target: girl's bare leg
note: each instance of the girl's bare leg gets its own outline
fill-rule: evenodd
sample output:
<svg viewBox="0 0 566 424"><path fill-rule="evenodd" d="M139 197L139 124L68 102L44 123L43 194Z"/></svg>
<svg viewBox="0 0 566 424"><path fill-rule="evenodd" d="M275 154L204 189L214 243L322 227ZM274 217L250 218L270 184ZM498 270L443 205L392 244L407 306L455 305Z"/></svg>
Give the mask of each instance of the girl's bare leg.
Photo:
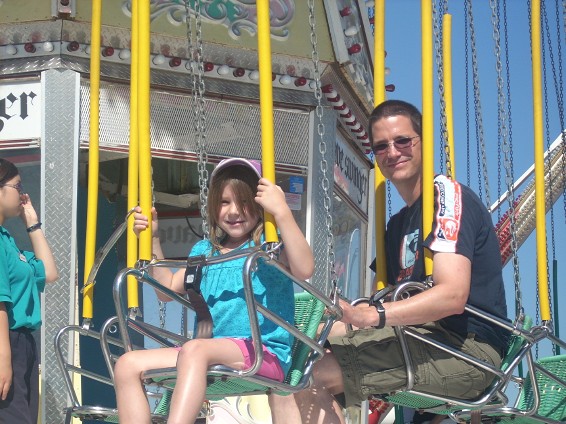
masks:
<svg viewBox="0 0 566 424"><path fill-rule="evenodd" d="M194 339L184 344L179 354L177 364L177 382L173 393L168 424L183 424L194 423L205 399L207 378L207 369L213 364L221 364L238 369L244 369L244 357L238 345L230 340L229 339Z"/></svg>
<svg viewBox="0 0 566 424"><path fill-rule="evenodd" d="M144 388L141 379L143 372L153 369L171 367L175 367L179 351L172 348L162 348L158 349L140 350L128 352L120 357L117 362L114 369L114 379L118 406L119 422L123 424L139 424L150 423L150 411Z"/></svg>

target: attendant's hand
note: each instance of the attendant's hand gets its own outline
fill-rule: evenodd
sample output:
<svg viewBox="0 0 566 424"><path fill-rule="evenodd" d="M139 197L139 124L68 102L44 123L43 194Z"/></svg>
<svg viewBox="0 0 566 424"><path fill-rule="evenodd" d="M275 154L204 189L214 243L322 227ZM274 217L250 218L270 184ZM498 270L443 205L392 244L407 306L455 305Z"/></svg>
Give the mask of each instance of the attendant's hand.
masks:
<svg viewBox="0 0 566 424"><path fill-rule="evenodd" d="M28 228L33 225L37 224L39 221L38 215L33 206L29 195L25 193L20 195L22 208L21 207L20 217L26 228Z"/></svg>
<svg viewBox="0 0 566 424"><path fill-rule="evenodd" d="M9 391L12 383L13 372L12 370L11 361L0 359L0 400L6 400Z"/></svg>

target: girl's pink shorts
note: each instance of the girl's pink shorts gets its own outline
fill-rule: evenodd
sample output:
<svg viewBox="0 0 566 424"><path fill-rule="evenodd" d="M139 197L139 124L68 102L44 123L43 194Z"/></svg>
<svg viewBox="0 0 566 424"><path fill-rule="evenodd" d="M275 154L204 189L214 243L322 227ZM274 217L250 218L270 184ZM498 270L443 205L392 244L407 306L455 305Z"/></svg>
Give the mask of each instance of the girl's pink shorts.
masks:
<svg viewBox="0 0 566 424"><path fill-rule="evenodd" d="M272 353L263 345L263 359L262 364L257 374L277 381L282 382L285 376L279 362L277 356ZM226 338L237 344L243 355L245 360L244 364L246 369L251 367L255 359L255 354L253 344L250 339ZM176 347L177 350L181 350L181 347Z"/></svg>
<svg viewBox="0 0 566 424"><path fill-rule="evenodd" d="M262 364L257 374L277 381L282 382L285 377L277 356L272 353L263 345L263 359ZM228 338L235 342L239 347L245 359L245 367L247 368L251 367L255 359L255 353L252 341L249 339Z"/></svg>

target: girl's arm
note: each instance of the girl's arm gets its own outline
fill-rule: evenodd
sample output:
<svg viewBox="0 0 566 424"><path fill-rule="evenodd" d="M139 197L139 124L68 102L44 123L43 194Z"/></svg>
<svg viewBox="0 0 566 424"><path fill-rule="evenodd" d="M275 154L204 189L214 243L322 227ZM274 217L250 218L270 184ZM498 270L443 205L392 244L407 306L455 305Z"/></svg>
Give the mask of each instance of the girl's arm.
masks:
<svg viewBox="0 0 566 424"><path fill-rule="evenodd" d="M9 332L8 317L5 304L4 302L0 302L0 399L5 400L12 383L11 349L10 345Z"/></svg>
<svg viewBox="0 0 566 424"><path fill-rule="evenodd" d="M169 268L163 267L155 267L151 269L151 276L158 281L162 285L178 293L184 294L184 270L180 270L174 273ZM157 213L154 207L151 211L152 217L152 247L153 255L155 255L156 259L164 259L164 256L160 242L158 228L158 224ZM141 209L138 205L135 210L134 217L134 225L133 230L138 237L140 232L146 230L148 226L148 219L146 215L141 214ZM164 301L170 301L171 299L160 292L156 291L159 300Z"/></svg>
<svg viewBox="0 0 566 424"><path fill-rule="evenodd" d="M42 261L45 269L45 273L46 283L51 283L56 281L59 277L54 257L41 228L39 227L28 233L35 256ZM23 207L20 216L26 228L29 228L39 223L39 219L28 194L23 194Z"/></svg>
<svg viewBox="0 0 566 424"><path fill-rule="evenodd" d="M314 271L314 260L312 252L302 232L296 222L289 207L286 202L284 193L280 187L275 185L263 177L259 182L256 200L267 212L273 215L285 246L280 259L287 264L291 273L298 279L305 280L311 277Z"/></svg>

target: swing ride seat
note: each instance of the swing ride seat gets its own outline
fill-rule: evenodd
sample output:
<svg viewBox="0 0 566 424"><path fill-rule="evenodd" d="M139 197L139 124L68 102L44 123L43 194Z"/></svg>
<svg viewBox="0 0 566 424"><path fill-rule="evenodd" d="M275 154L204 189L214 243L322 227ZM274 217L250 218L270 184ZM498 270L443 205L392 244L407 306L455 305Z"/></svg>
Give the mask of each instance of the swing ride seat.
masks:
<svg viewBox="0 0 566 424"><path fill-rule="evenodd" d="M69 325L61 329L56 336L54 341L56 357L64 378L71 401L73 406L64 408L64 424L70 424L73 418L92 421L98 421L119 423L117 408L95 405L81 405L71 378L71 373L113 386L113 364L116 356L111 353L110 345L123 349L122 341L114 337L108 336L117 321L117 317L111 317L102 325L100 333L89 328L89 321L82 326ZM62 345L62 341L69 338L63 337L74 331L82 337L99 340L107 364L110 377L65 361L64 356L66 352ZM160 396L158 403L150 415L152 424L167 423L167 413L171 394L166 390L163 394L149 393L147 395Z"/></svg>
<svg viewBox="0 0 566 424"><path fill-rule="evenodd" d="M238 370L220 365L210 367L208 375L207 400L217 400L228 396L272 393L289 394L302 390L310 384L310 375L314 363L324 355L323 345L334 322L340 318L341 311L335 302L307 282L295 278L268 253L259 248L251 248L214 257L190 257L183 265L188 266L204 266L246 256L243 272L244 290L255 350L261 352L261 336L259 331L258 314L262 315L288 331L294 338L292 349L292 366L282 383L256 374L261 365L262 355L256 355L254 363L248 370ZM274 266L304 291L295 294L295 324L291 325L281 317L255 302L251 282L251 274L261 258L267 265ZM148 284L158 291L192 309L189 301L161 285L150 276L148 270L128 268L120 273L114 281L114 295L120 332L125 346L129 346L128 328L139 331L155 340L160 341L152 332L151 326L137 321L136 316L127 313L122 304L122 292L128 275L134 275L138 281ZM173 391L176 381L176 367L147 371L143 376L145 385L154 385ZM149 266L174 266L180 261L154 261ZM165 346L180 345L191 339L186 338L174 344L161 343ZM321 321L325 321L322 330L318 332ZM198 333L194 337L201 337Z"/></svg>
<svg viewBox="0 0 566 424"><path fill-rule="evenodd" d="M393 393L374 395L392 404L432 412L442 415L450 415L459 422L468 421L473 413L494 417L498 421L509 419L516 423L557 423L565 419L566 403L566 387L563 379L566 374L566 360L564 356L556 356L544 359L537 363L532 360L531 348L542 340L549 337L556 344L564 345L564 343L550 334L550 329L545 326L531 327L532 321L530 317L525 317L512 324L467 304L466 311L476 316L484 318L509 331L511 335L506 354L499 367L462 353L455 348L436 341L405 326L394 327L396 334L400 341L407 369L407 387ZM494 374L494 380L481 395L473 399L462 399L423 392L413 389L414 381L414 371L412 359L407 344L407 337L412 337L431 345L484 369L488 370ZM517 382L521 379L513 374L523 360L527 361L530 370L537 369L537 384L541 397L533 390L530 381L531 371L524 382L517 408L506 407L508 400L505 390L511 381ZM422 291L430 288L428 284L417 282L407 282L394 289L392 300L400 299L410 291ZM523 414L532 414L528 419L519 416ZM546 370L543 375L542 366Z"/></svg>
<svg viewBox="0 0 566 424"><path fill-rule="evenodd" d="M312 365L318 355L312 347L295 337L292 349L292 364L283 383L279 383L267 378L256 375L251 375L247 377L241 377L236 373L231 372L229 368L221 366L212 366L209 371L209 382L206 394L207 400L219 400L227 396L238 395L263 394L268 393L288 394L306 387L304 383L309 381L304 379L307 371ZM325 305L309 292L295 293L295 328L309 338L314 339L325 310ZM149 384L153 383L164 387L173 391L176 380L176 368L171 368L149 371L144 374L145 382Z"/></svg>

